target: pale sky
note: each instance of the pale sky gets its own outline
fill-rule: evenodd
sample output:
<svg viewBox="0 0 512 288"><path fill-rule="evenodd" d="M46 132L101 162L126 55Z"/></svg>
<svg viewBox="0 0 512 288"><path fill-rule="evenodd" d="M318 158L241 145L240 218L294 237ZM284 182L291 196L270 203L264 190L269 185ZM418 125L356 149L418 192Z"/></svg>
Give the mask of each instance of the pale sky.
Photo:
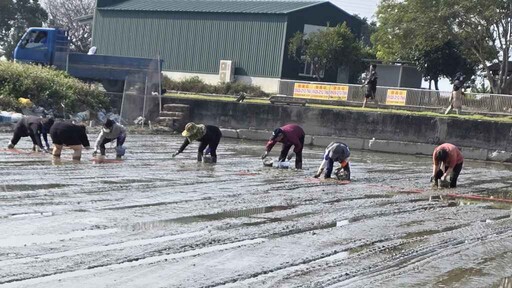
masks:
<svg viewBox="0 0 512 288"><path fill-rule="evenodd" d="M361 18L365 17L370 20L376 20L373 16L377 9L377 7L380 1L378 0L364 0L366 1L358 0L330 0L330 2L336 5L347 12L351 14L358 14Z"/></svg>

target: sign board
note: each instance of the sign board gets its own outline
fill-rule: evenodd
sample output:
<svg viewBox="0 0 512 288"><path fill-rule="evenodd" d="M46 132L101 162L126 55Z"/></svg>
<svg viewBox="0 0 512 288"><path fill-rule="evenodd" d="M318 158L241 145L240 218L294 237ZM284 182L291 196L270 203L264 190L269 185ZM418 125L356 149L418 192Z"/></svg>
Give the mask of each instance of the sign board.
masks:
<svg viewBox="0 0 512 288"><path fill-rule="evenodd" d="M387 90L386 105L405 105L406 103L407 90L401 90L389 89Z"/></svg>
<svg viewBox="0 0 512 288"><path fill-rule="evenodd" d="M310 84L304 83L295 83L294 88L293 97L313 99L328 100L336 100L347 101L348 95L349 86L339 85Z"/></svg>

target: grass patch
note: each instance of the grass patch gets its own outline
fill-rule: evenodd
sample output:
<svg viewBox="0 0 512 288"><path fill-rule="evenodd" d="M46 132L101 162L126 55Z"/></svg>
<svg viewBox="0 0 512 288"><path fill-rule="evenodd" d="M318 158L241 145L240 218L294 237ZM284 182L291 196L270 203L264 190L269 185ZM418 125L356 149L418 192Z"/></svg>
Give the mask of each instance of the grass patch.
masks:
<svg viewBox="0 0 512 288"><path fill-rule="evenodd" d="M307 104L307 107L326 109L331 109L361 112L368 112L381 113L417 116L443 118L451 118L464 119L474 121L488 121L495 122L512 123L512 116L492 117L481 115L460 115L452 114L446 115L441 113L429 112L412 111L392 109L367 108L347 106L338 106L318 104ZM180 98L202 100L234 102L236 98L223 96L209 95L184 94L174 93L168 93L164 96ZM250 98L245 100L245 103L264 104L270 104L269 100L264 98Z"/></svg>

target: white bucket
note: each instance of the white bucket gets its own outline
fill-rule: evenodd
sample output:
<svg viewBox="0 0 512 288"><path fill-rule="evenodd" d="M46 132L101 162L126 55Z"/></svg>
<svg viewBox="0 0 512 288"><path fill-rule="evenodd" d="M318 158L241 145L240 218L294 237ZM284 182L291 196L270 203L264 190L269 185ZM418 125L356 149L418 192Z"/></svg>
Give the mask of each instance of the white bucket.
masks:
<svg viewBox="0 0 512 288"><path fill-rule="evenodd" d="M290 167L290 162L288 161L275 161L274 163L274 167L278 168L279 169L289 169Z"/></svg>

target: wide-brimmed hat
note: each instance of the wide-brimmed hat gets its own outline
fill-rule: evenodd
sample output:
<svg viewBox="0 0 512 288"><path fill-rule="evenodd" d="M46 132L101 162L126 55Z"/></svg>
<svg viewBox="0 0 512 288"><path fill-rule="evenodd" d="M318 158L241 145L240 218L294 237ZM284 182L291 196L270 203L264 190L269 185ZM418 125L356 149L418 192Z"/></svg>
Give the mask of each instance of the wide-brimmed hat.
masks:
<svg viewBox="0 0 512 288"><path fill-rule="evenodd" d="M187 137L188 137L194 134L198 131L199 128L198 125L192 122L190 122L185 126L185 130L182 132L182 136Z"/></svg>

